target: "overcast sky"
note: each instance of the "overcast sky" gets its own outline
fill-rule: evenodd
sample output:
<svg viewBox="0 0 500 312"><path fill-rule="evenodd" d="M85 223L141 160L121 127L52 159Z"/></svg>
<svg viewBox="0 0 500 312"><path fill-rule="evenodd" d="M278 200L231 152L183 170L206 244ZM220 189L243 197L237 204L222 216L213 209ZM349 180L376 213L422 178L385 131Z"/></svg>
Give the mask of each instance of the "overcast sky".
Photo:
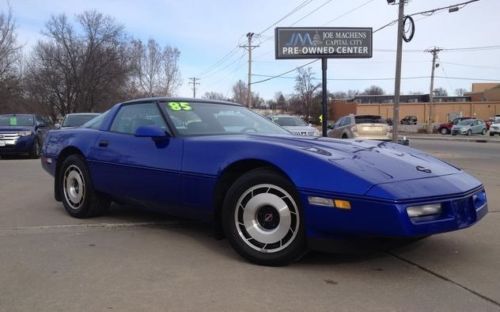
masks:
<svg viewBox="0 0 500 312"><path fill-rule="evenodd" d="M386 0L214 0L208 1L196 0L49 0L10 0L17 26L18 39L29 51L38 40L43 39L41 32L50 16L64 13L70 16L93 9L113 17L131 36L145 40L153 38L161 44L175 46L181 51L180 64L183 82L176 95L192 96L191 86L187 83L190 76L202 78L196 94L201 95L208 91L215 91L230 97L232 85L238 80L247 81L247 52L238 46L246 43L246 33L253 32L261 35L256 37L254 43L261 45L254 50L253 74L262 75L276 75L306 63L311 60L274 60L274 24L301 4L308 3L276 25L285 26L373 27L374 30L397 18L397 6L388 5ZM428 16L416 16L416 34L410 43L404 43L403 68L402 77L425 77L417 79L407 79L402 81L402 93L417 91L428 93L430 81L432 55L423 51L432 47L453 48L500 46L500 0L479 0L452 14L445 11ZM329 59L328 78L337 80L328 80L328 88L331 92L352 89L362 90L372 85L378 85L391 95L394 90L396 27L392 26L373 34L374 53L372 59ZM470 89L473 78L500 82L500 48L465 51L444 51L439 54L440 65L437 69L435 86L446 88L451 96L457 88ZM281 91L286 95L293 93L295 71L284 77L253 85L253 90L266 99L273 98L276 92ZM463 2L467 0L410 0L404 10L407 14ZM321 62L310 64L317 78L321 78ZM8 1L0 0L0 10L6 11ZM260 76L253 76L253 81L262 80Z"/></svg>

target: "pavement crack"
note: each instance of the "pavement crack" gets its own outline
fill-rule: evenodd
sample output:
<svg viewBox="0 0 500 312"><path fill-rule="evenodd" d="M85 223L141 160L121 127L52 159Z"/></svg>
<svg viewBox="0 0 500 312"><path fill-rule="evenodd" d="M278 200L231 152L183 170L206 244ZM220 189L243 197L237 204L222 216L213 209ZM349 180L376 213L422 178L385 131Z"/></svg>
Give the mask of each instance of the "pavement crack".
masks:
<svg viewBox="0 0 500 312"><path fill-rule="evenodd" d="M474 295L499 307L500 307L500 302L497 301L482 294L455 281L429 269L412 261L402 257L390 251L385 251L388 255L392 256L401 261L414 266L421 270L442 280L452 284L459 287L468 292Z"/></svg>

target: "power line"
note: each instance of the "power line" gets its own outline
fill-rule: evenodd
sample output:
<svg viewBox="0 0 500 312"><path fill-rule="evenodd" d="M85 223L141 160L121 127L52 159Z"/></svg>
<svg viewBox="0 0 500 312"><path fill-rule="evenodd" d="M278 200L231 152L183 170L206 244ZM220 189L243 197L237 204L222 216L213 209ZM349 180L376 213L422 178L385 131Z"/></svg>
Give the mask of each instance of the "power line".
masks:
<svg viewBox="0 0 500 312"><path fill-rule="evenodd" d="M340 15L330 20L323 24L323 26L328 24L341 18L367 5L376 0L369 0L364 3L348 11L347 11Z"/></svg>
<svg viewBox="0 0 500 312"><path fill-rule="evenodd" d="M273 79L278 78L289 73L299 69L316 62L320 60L318 59L316 59L300 66L294 68L290 70L275 76L270 76L266 79L265 79L251 83L253 84L256 84L265 82Z"/></svg>
<svg viewBox="0 0 500 312"><path fill-rule="evenodd" d="M447 80L458 80L481 81L491 81L493 82L500 81L500 79L479 78L475 77L458 77L442 76L436 75L435 78ZM382 77L378 78L329 78L328 81L375 81L394 80L394 77ZM275 76L260 74L252 74L252 76L260 77L264 77L286 79L297 79L293 76L278 76L280 77ZM402 77L401 80L409 80L428 79L432 76L409 76L407 77ZM310 64L305 64L298 67L293 70L306 66ZM312 80L321 80L321 79L313 77Z"/></svg>
<svg viewBox="0 0 500 312"><path fill-rule="evenodd" d="M413 16L420 15L429 16L437 12L448 9L448 10L454 8L462 8L471 3L479 1L480 0L472 0L465 2L451 5L434 9L423 11L418 12L407 15L408 16ZM373 33L375 33L385 28L393 25L399 21L396 19L384 25L373 31Z"/></svg>
<svg viewBox="0 0 500 312"><path fill-rule="evenodd" d="M293 26L295 25L299 22L303 20L314 13L328 4L334 0L327 0L322 4L314 9L310 12L293 23L290 25Z"/></svg>
<svg viewBox="0 0 500 312"><path fill-rule="evenodd" d="M296 7L286 14L281 18L264 29L258 33L259 37L261 35L270 29L275 26L282 21L295 13L301 9L306 6L314 0L305 0Z"/></svg>

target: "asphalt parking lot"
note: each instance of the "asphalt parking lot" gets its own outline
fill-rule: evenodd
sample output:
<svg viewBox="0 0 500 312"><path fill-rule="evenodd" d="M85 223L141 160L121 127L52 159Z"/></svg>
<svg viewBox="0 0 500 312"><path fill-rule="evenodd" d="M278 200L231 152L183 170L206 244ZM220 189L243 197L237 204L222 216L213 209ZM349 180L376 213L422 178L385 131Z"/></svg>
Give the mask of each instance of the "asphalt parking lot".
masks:
<svg viewBox="0 0 500 312"><path fill-rule="evenodd" d="M483 181L488 193L490 213L478 224L466 230L434 236L410 245L374 253L357 255L338 255L311 253L299 262L282 268L261 267L247 263L232 250L227 241L214 239L209 226L143 211L129 207L113 206L109 214L99 218L84 220L69 218L60 203L53 200L52 178L42 170L38 160L20 159L0 159L0 311L500 311L500 167L498 163L500 144L436 140L415 140L411 144L463 168Z"/></svg>

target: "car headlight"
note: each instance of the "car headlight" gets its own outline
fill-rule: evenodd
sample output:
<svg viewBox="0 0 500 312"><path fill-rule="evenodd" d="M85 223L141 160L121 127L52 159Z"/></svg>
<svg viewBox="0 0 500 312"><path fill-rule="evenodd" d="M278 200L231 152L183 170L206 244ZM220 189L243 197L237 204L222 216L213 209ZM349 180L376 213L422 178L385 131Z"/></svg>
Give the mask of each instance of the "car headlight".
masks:
<svg viewBox="0 0 500 312"><path fill-rule="evenodd" d="M440 203L436 204L429 204L417 206L407 207L407 213L410 218L427 216L440 214L442 210L442 207Z"/></svg>
<svg viewBox="0 0 500 312"><path fill-rule="evenodd" d="M18 135L21 136L29 136L33 134L33 132L31 131L22 131L18 132Z"/></svg>

